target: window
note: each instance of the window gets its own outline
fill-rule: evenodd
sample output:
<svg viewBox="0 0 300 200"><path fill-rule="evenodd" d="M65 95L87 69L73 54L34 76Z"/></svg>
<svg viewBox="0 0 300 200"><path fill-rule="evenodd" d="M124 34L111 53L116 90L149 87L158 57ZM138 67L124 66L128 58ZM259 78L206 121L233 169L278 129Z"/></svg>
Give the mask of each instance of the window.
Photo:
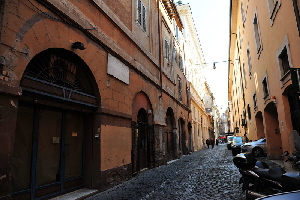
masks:
<svg viewBox="0 0 300 200"><path fill-rule="evenodd" d="M279 74L281 87L283 87L291 78L290 69L293 68L294 68L292 63L291 60L291 56L289 46L288 36L286 35L284 38L283 42L276 52L276 55L278 67L278 72Z"/></svg>
<svg viewBox="0 0 300 200"><path fill-rule="evenodd" d="M165 46L164 44L165 48L165 55L164 55L168 62L170 62L170 47L169 43L165 38Z"/></svg>
<svg viewBox="0 0 300 200"><path fill-rule="evenodd" d="M137 12L138 16L137 17L138 23L146 33L146 8L142 2L141 0L138 0Z"/></svg>
<svg viewBox="0 0 300 200"><path fill-rule="evenodd" d="M175 47L173 47L173 59L176 63L177 61L177 51Z"/></svg>
<svg viewBox="0 0 300 200"><path fill-rule="evenodd" d="M241 10L241 14L243 23L243 27L246 20L246 18L243 6L243 2L241 2L241 8L240 6Z"/></svg>
<svg viewBox="0 0 300 200"><path fill-rule="evenodd" d="M251 111L249 103L247 106L248 119L250 122L251 118Z"/></svg>
<svg viewBox="0 0 300 200"><path fill-rule="evenodd" d="M277 13L279 9L281 4L280 1L281 0L267 0L268 7L270 19L270 22L271 26L272 26L275 19Z"/></svg>
<svg viewBox="0 0 300 200"><path fill-rule="evenodd" d="M184 72L183 64L183 60L181 54L179 57L179 67L182 72Z"/></svg>
<svg viewBox="0 0 300 200"><path fill-rule="evenodd" d="M293 0L294 11L295 13L297 24L299 35L300 37L300 11L299 13L300 7L299 8L300 4L300 0Z"/></svg>
<svg viewBox="0 0 300 200"><path fill-rule="evenodd" d="M252 74L252 65L251 61L250 52L248 48L247 50L247 58L248 64L249 76L253 75Z"/></svg>
<svg viewBox="0 0 300 200"><path fill-rule="evenodd" d="M245 65L243 62L243 71L244 83L244 87L247 88L247 83L246 74Z"/></svg>
<svg viewBox="0 0 300 200"><path fill-rule="evenodd" d="M287 49L285 46L284 48L280 55L279 56L279 62L280 60L279 65L281 66L282 76L286 74L290 69L289 61L288 56Z"/></svg>
<svg viewBox="0 0 300 200"><path fill-rule="evenodd" d="M175 25L175 33L177 41L179 42L179 29L177 25Z"/></svg>
<svg viewBox="0 0 300 200"><path fill-rule="evenodd" d="M178 77L178 97L181 102L182 100L182 84L181 79L182 78Z"/></svg>
<svg viewBox="0 0 300 200"><path fill-rule="evenodd" d="M266 78L265 76L262 82L263 89L264 95L264 99L267 100L265 99L269 97L269 92L267 80L267 76Z"/></svg>
<svg viewBox="0 0 300 200"><path fill-rule="evenodd" d="M260 54L262 50L262 46L261 39L260 31L258 22L258 18L257 13L255 13L253 22L255 37L256 44L257 50L257 54Z"/></svg>
<svg viewBox="0 0 300 200"><path fill-rule="evenodd" d="M256 112L257 108L257 100L256 93L253 94L253 99L254 109Z"/></svg>

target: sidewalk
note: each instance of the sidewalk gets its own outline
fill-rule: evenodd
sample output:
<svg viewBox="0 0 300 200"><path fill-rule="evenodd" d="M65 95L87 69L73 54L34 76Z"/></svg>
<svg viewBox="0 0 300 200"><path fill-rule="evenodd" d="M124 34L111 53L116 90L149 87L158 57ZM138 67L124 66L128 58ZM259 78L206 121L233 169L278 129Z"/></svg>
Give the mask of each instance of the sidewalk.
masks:
<svg viewBox="0 0 300 200"><path fill-rule="evenodd" d="M85 188L84 188L68 193L67 194L52 198L49 200L78 200L83 199L90 196L95 194L98 193L98 190Z"/></svg>

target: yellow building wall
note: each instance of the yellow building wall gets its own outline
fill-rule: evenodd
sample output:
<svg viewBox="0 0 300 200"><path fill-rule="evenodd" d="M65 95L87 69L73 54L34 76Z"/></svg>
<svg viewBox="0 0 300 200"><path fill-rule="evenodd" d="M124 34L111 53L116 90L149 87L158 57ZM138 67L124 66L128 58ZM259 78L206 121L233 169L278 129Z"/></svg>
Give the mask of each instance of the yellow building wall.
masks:
<svg viewBox="0 0 300 200"><path fill-rule="evenodd" d="M100 139L101 143L101 162L100 167L101 171L102 171L125 165L131 163L131 153L132 145L131 128L119 127L106 125L105 127L104 124L101 128L101 135Z"/></svg>

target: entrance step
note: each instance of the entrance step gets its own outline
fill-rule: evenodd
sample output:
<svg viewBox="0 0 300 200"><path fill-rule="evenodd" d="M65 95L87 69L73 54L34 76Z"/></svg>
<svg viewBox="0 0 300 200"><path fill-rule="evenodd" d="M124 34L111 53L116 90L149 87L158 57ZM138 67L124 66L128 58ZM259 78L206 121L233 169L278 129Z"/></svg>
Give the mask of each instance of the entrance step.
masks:
<svg viewBox="0 0 300 200"><path fill-rule="evenodd" d="M94 194L98 192L99 191L94 189L82 188L84 189L80 189L63 195L55 197L56 198L52 198L49 200L78 200L84 197L86 197L90 195Z"/></svg>

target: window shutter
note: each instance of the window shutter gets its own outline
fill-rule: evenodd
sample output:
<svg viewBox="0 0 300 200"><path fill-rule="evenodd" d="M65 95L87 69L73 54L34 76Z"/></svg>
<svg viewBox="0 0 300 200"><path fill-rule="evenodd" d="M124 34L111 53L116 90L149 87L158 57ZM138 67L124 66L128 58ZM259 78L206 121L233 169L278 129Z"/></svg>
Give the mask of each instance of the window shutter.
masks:
<svg viewBox="0 0 300 200"><path fill-rule="evenodd" d="M144 31L146 31L146 10L145 6L142 6L142 26Z"/></svg>
<svg viewBox="0 0 300 200"><path fill-rule="evenodd" d="M142 18L141 5L141 0L138 0L138 22L141 26Z"/></svg>

